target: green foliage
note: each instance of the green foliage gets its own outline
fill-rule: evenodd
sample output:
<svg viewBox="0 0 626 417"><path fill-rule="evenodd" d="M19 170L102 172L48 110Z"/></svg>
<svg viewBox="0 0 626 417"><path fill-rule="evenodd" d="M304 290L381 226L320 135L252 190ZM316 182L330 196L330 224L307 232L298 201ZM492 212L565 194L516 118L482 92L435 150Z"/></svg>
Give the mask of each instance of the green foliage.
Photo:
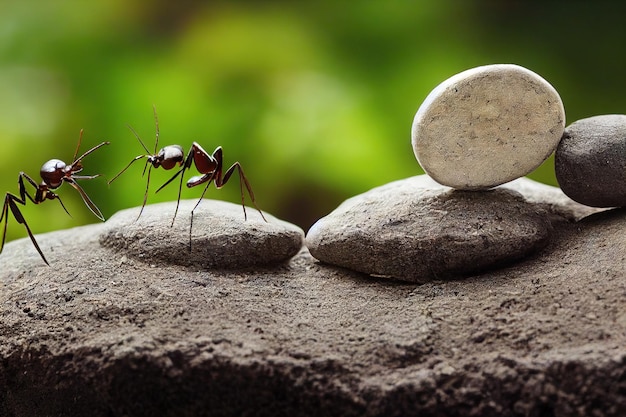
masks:
<svg viewBox="0 0 626 417"><path fill-rule="evenodd" d="M626 61L620 49L625 36L621 20L625 7L619 3L556 3L426 1L284 2L235 1L231 2L151 1L5 0L0 17L0 135L3 151L1 190L17 193L17 175L22 170L36 178L43 162L56 157L69 163L81 128L85 130L82 150L108 139L112 143L85 159L85 174L101 173L110 179L136 155L144 152L126 125L131 125L151 149L154 142L153 104L157 108L161 130L160 145L181 144L187 151L194 140L210 151L222 144L226 165L240 160L253 186L261 208L306 228L347 197L381 184L421 173L410 146L411 118L428 92L447 77L470 67L492 63L514 63L530 68L550 81L562 95L569 121L597 114L624 112L626 101L621 90ZM119 209L140 205L145 185L140 161L108 188L104 178L82 183L107 218ZM36 233L97 221L69 186L58 189L73 217L69 218L55 201L24 208L24 214ZM206 197L238 202L239 186L230 184L221 190L210 189ZM532 177L547 183L556 184L550 160ZM156 195L151 191L149 202L175 199L175 186ZM153 171L153 191L172 174L161 170ZM8 239L26 235L23 228L10 219ZM198 198L200 189L184 190L183 198Z"/></svg>

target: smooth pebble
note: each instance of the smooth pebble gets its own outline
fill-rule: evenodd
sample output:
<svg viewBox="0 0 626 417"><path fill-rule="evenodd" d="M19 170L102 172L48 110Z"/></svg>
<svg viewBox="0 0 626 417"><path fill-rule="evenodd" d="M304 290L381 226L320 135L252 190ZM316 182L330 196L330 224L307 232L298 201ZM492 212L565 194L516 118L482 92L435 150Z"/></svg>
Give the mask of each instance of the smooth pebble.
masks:
<svg viewBox="0 0 626 417"><path fill-rule="evenodd" d="M415 155L425 172L439 183L461 190L488 189L523 176L537 168L555 149L562 135L565 124L565 114L563 104L557 91L544 79L528 69L512 64L496 64L473 68L460 73L444 81L429 94L415 115L412 130L412 143Z"/></svg>
<svg viewBox="0 0 626 417"><path fill-rule="evenodd" d="M349 199L328 215L312 226L306 237L306 243L311 254L321 261L373 275L420 283L443 277L472 273L520 259L544 246L548 242L552 228L548 213L538 205L526 201L518 192L504 187L480 192L457 191L438 184L423 175L390 183Z"/></svg>
<svg viewBox="0 0 626 417"><path fill-rule="evenodd" d="M241 205L217 200L203 199L194 214L190 250L189 246L190 230L190 213L198 200L181 200L177 218L171 228L172 217L175 209L175 202L153 204L146 206L141 216L138 220L139 207L123 210L112 216L105 224L99 239L101 245L119 251L121 256L131 256L147 262L164 262L172 264L205 268L222 268L231 269L282 263L287 261L299 252L304 243L304 233L299 227L264 213L268 222L264 221L255 209L247 207L247 220L245 220Z"/></svg>

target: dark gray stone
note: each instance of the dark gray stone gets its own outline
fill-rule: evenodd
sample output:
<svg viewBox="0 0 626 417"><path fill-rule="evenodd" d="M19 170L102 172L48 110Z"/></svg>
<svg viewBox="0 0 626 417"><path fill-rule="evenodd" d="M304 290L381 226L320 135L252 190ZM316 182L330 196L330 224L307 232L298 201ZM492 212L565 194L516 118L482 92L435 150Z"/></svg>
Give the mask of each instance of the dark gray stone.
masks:
<svg viewBox="0 0 626 417"><path fill-rule="evenodd" d="M499 188L487 191L461 191L438 185L426 176L418 176L390 183L349 199L328 215L312 226L307 235L306 243L312 255L321 261L373 275L423 283L441 277L470 273L490 268L522 258L545 245L550 237L551 224L547 212L535 204L527 202L522 195L509 188Z"/></svg>
<svg viewBox="0 0 626 417"><path fill-rule="evenodd" d="M247 207L247 220L245 220L241 205L215 200L203 199L193 215L193 229L190 229L191 211L198 200L181 200L177 217L172 227L172 220L175 209L175 202L147 205L138 220L139 207L120 211L110 218L105 224L100 236L100 244L117 250L120 255L138 258L150 263L167 263L204 268L241 268L262 265L270 265L287 261L299 252L304 242L304 232L298 227L265 213L266 223L257 210Z"/></svg>
<svg viewBox="0 0 626 417"><path fill-rule="evenodd" d="M626 115L602 115L579 120L573 123L567 127L555 153L555 167L557 179L562 190L572 199L586 205L596 207L621 207L626 206Z"/></svg>

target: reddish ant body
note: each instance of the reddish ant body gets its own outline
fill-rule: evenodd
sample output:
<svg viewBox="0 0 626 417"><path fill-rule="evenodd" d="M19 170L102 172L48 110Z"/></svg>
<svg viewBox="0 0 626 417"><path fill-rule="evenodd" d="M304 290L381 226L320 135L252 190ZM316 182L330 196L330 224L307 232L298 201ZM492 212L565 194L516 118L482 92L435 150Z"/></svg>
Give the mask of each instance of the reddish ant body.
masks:
<svg viewBox="0 0 626 417"><path fill-rule="evenodd" d="M235 162L223 173L223 151L221 146L218 146L212 155L205 151L198 143L194 142L180 170L156 191L157 192L172 182L178 175L182 175L179 187L179 196L175 213L172 222L173 226L178 209L183 178L185 170L189 169L193 163L202 175L193 177L188 180L186 184L188 188L191 188L206 183L206 185L198 201L191 212L190 236L193 223L193 214L200 203L212 182L214 183L216 188L219 189L225 185L235 170L237 169L240 179L240 187L242 206L244 213L244 220L247 220L247 215L245 207L244 192L244 184L254 206L260 214L263 220L267 222L262 212L256 203L253 191L247 178L239 162Z"/></svg>
<svg viewBox="0 0 626 417"><path fill-rule="evenodd" d="M191 178L187 182L187 188L191 188L206 183L201 196L191 212L191 218L193 223L193 214L196 209L204 197L204 195L213 181L218 190L226 184L235 170L239 171L239 185L241 189L241 203L244 219L249 219L246 210L243 188L245 186L252 203L264 220L267 221L260 208L256 205L256 201L250 183L244 174L239 161L233 164L224 173L223 156L222 146L218 146L211 155L206 151L195 141L189 151L183 165L174 176L156 190L157 193L176 178L177 176L181 175L180 182L178 189L178 201L172 222L173 225L178 211L178 203L180 203L180 191L182 187L184 172L191 167L192 162L198 171L202 174Z"/></svg>
<svg viewBox="0 0 626 417"><path fill-rule="evenodd" d="M20 172L18 177L19 191L19 197L11 193L6 193L0 221L4 221L2 243L0 247L0 253L4 246L8 222L9 209L17 222L24 225L33 244L45 263L49 264L30 229L17 204L26 205L27 197L33 204L40 204L48 200L58 200L65 211L69 215L68 211L61 199L54 191L66 182L79 192L84 202L96 217L104 222L104 217L98 208L75 180L88 180L96 178L101 174L89 176L75 175L83 170L82 159L99 148L111 142L103 142L87 151L78 158L76 157L81 144L83 131L81 130L78 142L72 163L68 165L63 161L56 159L52 159L44 163L40 171L42 181L39 185L26 173ZM34 196L28 193L25 185L24 178L36 189Z"/></svg>

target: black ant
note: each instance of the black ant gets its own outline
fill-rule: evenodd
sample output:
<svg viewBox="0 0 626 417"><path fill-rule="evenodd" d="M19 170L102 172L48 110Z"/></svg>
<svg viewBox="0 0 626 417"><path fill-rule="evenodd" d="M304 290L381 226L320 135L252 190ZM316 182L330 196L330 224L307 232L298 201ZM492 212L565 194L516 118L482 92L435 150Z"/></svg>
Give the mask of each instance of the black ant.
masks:
<svg viewBox="0 0 626 417"><path fill-rule="evenodd" d="M103 142L87 151L76 159L82 140L83 130L81 130L76 150L73 157L74 161L69 165L59 159L52 159L48 161L41 167L40 174L43 181L38 185L27 173L20 172L18 177L19 191L19 197L11 193L6 193L0 221L4 221L2 244L0 248L1 253L5 242L9 212L9 208L17 222L24 225L33 244L45 263L49 264L19 209L16 203L26 206L26 197L35 204L40 204L47 200L58 200L67 214L71 216L60 197L54 191L66 182L79 192L84 202L94 215L104 222L104 217L98 208L75 180L83 179L88 180L98 178L101 174L89 176L75 175L83 170L82 159L99 148L111 142ZM34 196L28 193L25 186L24 178L36 189Z"/></svg>
<svg viewBox="0 0 626 417"><path fill-rule="evenodd" d="M247 220L247 216L244 197L244 185L253 204L265 222L268 222L256 203L253 191L247 179L239 162L235 162L226 172L223 172L223 154L222 147L218 146L212 155L205 151L198 143L194 142L180 170L157 190L156 193L166 186L171 182L179 175L181 175L181 179L179 187L179 195L175 212L172 222L173 226L177 213L180 201L181 188L185 170L189 169L193 163L202 175L193 177L188 180L186 184L188 188L191 188L206 183L206 185L198 201L191 212L190 225L190 240L189 247L191 251L191 239L194 213L212 182L214 182L216 188L219 189L225 185L235 170L237 168L240 179L240 186L242 205L244 213L244 220Z"/></svg>
<svg viewBox="0 0 626 417"><path fill-rule="evenodd" d="M108 182L109 185L130 167L136 161L143 158L147 158L142 175L144 176L148 167L147 184L141 209L137 218L138 220L141 215L147 202L148 193L149 191L150 175L152 167L157 168L161 167L166 170L170 170L177 165L182 165L184 156L184 152L182 147L178 145L174 145L166 146L157 153L159 137L159 127L157 114L155 106L153 108L156 134L155 138L154 153L150 152L134 129L130 125L128 127L138 140L146 152L146 154L137 156L129 162L129 164ZM149 163L151 166L148 168ZM180 192L179 197L180 200Z"/></svg>

